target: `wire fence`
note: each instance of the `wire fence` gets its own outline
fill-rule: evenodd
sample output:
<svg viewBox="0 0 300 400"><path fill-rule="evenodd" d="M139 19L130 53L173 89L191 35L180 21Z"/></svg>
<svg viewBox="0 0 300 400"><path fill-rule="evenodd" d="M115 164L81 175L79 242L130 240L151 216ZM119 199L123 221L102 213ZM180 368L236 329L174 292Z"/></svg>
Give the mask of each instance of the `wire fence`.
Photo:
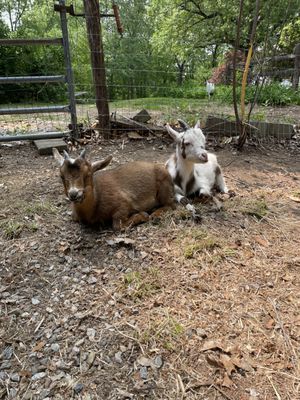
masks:
<svg viewBox="0 0 300 400"><path fill-rule="evenodd" d="M150 124L162 126L167 122L176 123L178 118L187 120L190 124L200 119L210 137L228 142L239 134L234 122L234 111L232 103L232 88L226 63L218 67L219 71L211 72L197 77L190 65L182 72L175 61L170 65L164 64L164 58L155 57L142 51L134 45L143 38L126 36L122 39L114 37L115 42L111 45L111 25L103 23L104 49L110 44L110 52L106 54L106 71L110 113L130 118L142 109L146 109L151 116ZM275 64L268 60L253 65L252 74L249 79L246 97L248 110L253 101L255 105L250 118L249 134L252 140L278 142L290 140L298 134L300 97L298 89L292 88L294 76L294 58L290 57ZM65 83L39 83L34 86L27 83L12 83L4 85L0 83L0 135L29 134L39 132L53 132L66 131L70 123L69 115L63 112L46 112L53 104L64 105L67 99L67 88ZM94 126L98 115L91 72L90 55L87 42L84 19L69 17L70 43L74 77L77 119L85 128ZM39 50L24 49L20 52L4 48L5 76L19 76L18 59L22 58L22 68L29 71L32 76L65 74L62 48L50 50L49 46L42 46ZM12 109L33 108L39 106L44 107L44 111L37 114L33 113L1 115L1 109ZM214 84L213 90L209 93L206 80L210 80ZM42 60L36 68L30 63L37 59ZM237 74L241 80L243 62ZM53 13L52 19L59 19L58 15ZM123 53L119 52L123 45ZM40 32L35 33L39 38ZM98 74L103 72L100 68Z"/></svg>

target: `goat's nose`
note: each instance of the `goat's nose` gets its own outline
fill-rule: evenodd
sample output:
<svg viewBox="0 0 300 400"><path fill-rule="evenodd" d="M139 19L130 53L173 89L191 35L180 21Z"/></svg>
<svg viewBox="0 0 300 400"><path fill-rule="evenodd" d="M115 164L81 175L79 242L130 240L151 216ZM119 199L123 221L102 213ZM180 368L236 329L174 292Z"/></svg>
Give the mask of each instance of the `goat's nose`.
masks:
<svg viewBox="0 0 300 400"><path fill-rule="evenodd" d="M78 197L78 190L76 189L70 189L68 193L68 196L71 201L75 201Z"/></svg>
<svg viewBox="0 0 300 400"><path fill-rule="evenodd" d="M203 153L205 154L202 154L202 158L205 163L206 161L207 163L208 159L207 153Z"/></svg>

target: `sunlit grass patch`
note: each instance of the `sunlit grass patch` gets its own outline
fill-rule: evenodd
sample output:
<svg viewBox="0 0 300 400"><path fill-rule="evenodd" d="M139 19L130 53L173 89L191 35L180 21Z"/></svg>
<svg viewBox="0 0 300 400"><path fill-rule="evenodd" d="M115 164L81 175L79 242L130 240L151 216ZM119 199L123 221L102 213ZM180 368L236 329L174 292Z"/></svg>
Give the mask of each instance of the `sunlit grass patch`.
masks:
<svg viewBox="0 0 300 400"><path fill-rule="evenodd" d="M257 219L261 219L265 217L268 213L268 207L264 198L259 198L261 199L248 199L246 203L243 205L241 210L243 214L245 214L256 217Z"/></svg>
<svg viewBox="0 0 300 400"><path fill-rule="evenodd" d="M132 271L128 272L124 275L123 280L127 295L133 299L143 299L148 297L156 293L161 289L160 276L160 271L156 268L152 267L142 272L136 271Z"/></svg>
<svg viewBox="0 0 300 400"><path fill-rule="evenodd" d="M178 321L175 317L168 315L157 315L156 319L149 322L141 331L139 337L140 342L144 344L149 344L149 346L153 342L163 347L167 350L171 351L176 350L177 344L185 333L185 328L183 324Z"/></svg>
<svg viewBox="0 0 300 400"><path fill-rule="evenodd" d="M24 212L29 215L33 215L38 214L38 215L51 214L56 214L58 211L56 207L51 203L46 201L47 202L39 201L41 202L36 202L28 204L25 206L24 207Z"/></svg>
<svg viewBox="0 0 300 400"><path fill-rule="evenodd" d="M5 220L0 223L0 227L3 233L3 236L7 239L11 240L19 237L24 227L24 224L17 221L13 221Z"/></svg>

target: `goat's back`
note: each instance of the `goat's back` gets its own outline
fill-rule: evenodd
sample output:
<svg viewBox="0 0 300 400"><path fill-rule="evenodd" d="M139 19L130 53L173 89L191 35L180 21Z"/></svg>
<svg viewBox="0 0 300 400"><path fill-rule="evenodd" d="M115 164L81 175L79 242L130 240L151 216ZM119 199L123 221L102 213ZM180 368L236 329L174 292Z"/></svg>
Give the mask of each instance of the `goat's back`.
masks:
<svg viewBox="0 0 300 400"><path fill-rule="evenodd" d="M103 211L103 204L109 213L111 209L119 207L126 204L133 211L149 211L154 208L163 205L172 205L174 200L173 184L169 173L163 165L140 161L126 163L116 168L95 173L94 178L95 189L97 197L101 200L101 207Z"/></svg>

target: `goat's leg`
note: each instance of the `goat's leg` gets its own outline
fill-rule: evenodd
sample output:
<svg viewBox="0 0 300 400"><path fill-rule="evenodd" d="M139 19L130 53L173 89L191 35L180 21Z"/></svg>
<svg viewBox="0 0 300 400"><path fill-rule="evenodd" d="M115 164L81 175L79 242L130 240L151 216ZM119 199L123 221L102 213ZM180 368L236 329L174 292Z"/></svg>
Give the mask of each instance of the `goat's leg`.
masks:
<svg viewBox="0 0 300 400"><path fill-rule="evenodd" d="M116 230L120 230L149 221L149 214L146 212L141 212L134 214L128 218L128 213L127 215L119 213L115 214L113 217L113 229Z"/></svg>
<svg viewBox="0 0 300 400"><path fill-rule="evenodd" d="M188 204L190 204L190 202L186 196L185 195L183 191L179 186L175 185L174 186L175 194L175 198L176 202L185 206Z"/></svg>
<svg viewBox="0 0 300 400"><path fill-rule="evenodd" d="M162 214L173 209L173 207L169 206L164 206L162 207L161 207L157 209L152 213L150 215L150 219L154 219L159 218L163 215Z"/></svg>
<svg viewBox="0 0 300 400"><path fill-rule="evenodd" d="M222 173L220 169L220 171L221 172L217 173L215 181L215 187L217 191L223 194L227 194L228 193L228 189L227 187Z"/></svg>

